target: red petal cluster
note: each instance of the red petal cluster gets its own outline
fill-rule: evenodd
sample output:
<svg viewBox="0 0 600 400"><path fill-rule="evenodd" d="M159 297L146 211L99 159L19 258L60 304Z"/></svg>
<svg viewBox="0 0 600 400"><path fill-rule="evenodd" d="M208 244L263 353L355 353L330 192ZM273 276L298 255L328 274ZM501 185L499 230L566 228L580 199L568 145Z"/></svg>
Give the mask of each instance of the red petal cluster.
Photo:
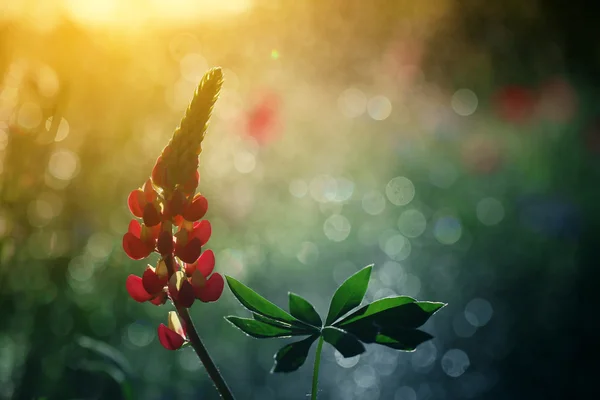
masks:
<svg viewBox="0 0 600 400"><path fill-rule="evenodd" d="M126 288L130 296L136 301L162 305L170 298L180 306L191 307L196 299L206 303L218 300L223 292L224 282L222 275L213 272L215 264L215 256L211 250L202 252L202 247L209 241L211 234L210 221L202 220L208 210L208 203L205 197L199 194L193 195L199 180L198 172L185 183L169 190L169 176L160 156L152 173L152 180L148 180L142 187L131 192L128 198L128 205L132 214L141 220L135 219L130 222L128 230L123 237L123 247L127 255L134 260L144 259L154 252L160 253L161 259L155 268L148 265L142 276L130 275L126 281ZM169 315L169 327L161 324L158 329L159 340L164 347L170 350L178 350L187 340L185 330L176 314L172 311ZM172 272L168 270L164 260L171 260L173 264ZM155 186L162 190L155 190Z"/></svg>

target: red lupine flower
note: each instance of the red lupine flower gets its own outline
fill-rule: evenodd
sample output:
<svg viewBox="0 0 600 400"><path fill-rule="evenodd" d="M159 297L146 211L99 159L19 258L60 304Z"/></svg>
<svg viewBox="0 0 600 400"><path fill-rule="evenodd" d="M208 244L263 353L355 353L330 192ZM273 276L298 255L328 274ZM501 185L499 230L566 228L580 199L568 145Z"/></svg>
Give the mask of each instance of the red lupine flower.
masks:
<svg viewBox="0 0 600 400"><path fill-rule="evenodd" d="M211 250L207 250L193 263L186 263L184 270L175 272L169 281L169 294L178 301L183 307L191 307L195 299L205 302L212 302L218 300L223 292L224 284L224 279L219 273L213 273L215 262L214 254Z"/></svg>
<svg viewBox="0 0 600 400"><path fill-rule="evenodd" d="M218 273L212 273L215 265L215 257L212 250L208 250L203 252L199 259L195 263L185 265L185 273L190 279L191 284L194 289L196 298L204 302L212 302L218 300L223 292L224 284L224 278Z"/></svg>
<svg viewBox="0 0 600 400"><path fill-rule="evenodd" d="M155 227L150 228L144 224L140 224L137 220L133 220L129 223L128 231L123 238L123 247L127 255L134 260L139 260L148 257L154 250L158 235L158 229Z"/></svg>
<svg viewBox="0 0 600 400"><path fill-rule="evenodd" d="M144 302L149 301L156 305L161 305L165 303L167 298L166 288L168 281L168 274L166 264L161 260L157 265L156 269L149 265L148 265L141 278L132 274L127 278L126 287L128 292L133 299L139 302Z"/></svg>
<svg viewBox="0 0 600 400"><path fill-rule="evenodd" d="M155 251L161 256L156 268L148 265L141 276L131 275L126 280L126 290L135 301L162 305L170 298L178 309L191 307L196 299L206 302L216 301L221 295L224 285L223 277L217 273L211 274L214 267L214 255L212 251L202 252L202 248L211 236L211 224L203 219L208 209L208 202L202 194L195 194L200 177L198 171L198 157L212 108L222 82L222 72L216 68L205 75L185 116L172 138L156 161L150 177L142 187L132 191L128 197L128 205L132 214L141 220L133 219L123 238L123 247L128 256L136 261L145 258ZM159 340L164 347L170 350L177 350L187 341L185 329L175 312L169 312L169 327L161 324L158 329Z"/></svg>
<svg viewBox="0 0 600 400"><path fill-rule="evenodd" d="M494 100L495 109L502 119L508 122L515 123L523 123L528 122L533 115L535 110L536 98L533 92L529 89L518 86L507 86L499 90L496 94Z"/></svg>
<svg viewBox="0 0 600 400"><path fill-rule="evenodd" d="M158 328L158 335L161 345L168 350L176 350L182 347L187 342L187 338L185 326L179 318L176 312L170 311L168 315L168 327L161 323Z"/></svg>

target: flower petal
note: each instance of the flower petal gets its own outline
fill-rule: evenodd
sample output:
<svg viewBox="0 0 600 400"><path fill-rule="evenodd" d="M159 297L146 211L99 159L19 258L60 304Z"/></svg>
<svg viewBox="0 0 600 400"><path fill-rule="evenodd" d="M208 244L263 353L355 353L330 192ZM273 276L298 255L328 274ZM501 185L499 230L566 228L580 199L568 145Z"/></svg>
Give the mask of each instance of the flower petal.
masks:
<svg viewBox="0 0 600 400"><path fill-rule="evenodd" d="M148 203L144 206L143 215L144 224L149 227L153 227L160 224L162 217L159 211L156 206L152 203Z"/></svg>
<svg viewBox="0 0 600 400"><path fill-rule="evenodd" d="M169 280L166 276L162 278L157 275L154 268L149 265L144 272L142 276L142 282L145 290L150 294L155 295L163 290Z"/></svg>
<svg viewBox="0 0 600 400"><path fill-rule="evenodd" d="M134 260L139 260L148 257L152 252L154 250L140 239L128 231L123 237L123 242L122 242L124 250L129 257Z"/></svg>
<svg viewBox="0 0 600 400"><path fill-rule="evenodd" d="M146 201L151 203L152 202L156 199L157 194L153 187L151 178L150 180L149 178L145 183L143 187L143 189Z"/></svg>
<svg viewBox="0 0 600 400"><path fill-rule="evenodd" d="M224 287L224 280L222 276L218 273L213 273L207 281L205 286L197 292L197 298L204 302L212 302L217 301L220 297L223 291Z"/></svg>
<svg viewBox="0 0 600 400"><path fill-rule="evenodd" d="M182 336L173 331L163 324L160 324L158 328L158 334L159 340L161 344L165 349L170 350L176 350L180 348L184 344L185 340Z"/></svg>
<svg viewBox="0 0 600 400"><path fill-rule="evenodd" d="M210 238L212 230L210 222L207 220L202 220L194 224L194 227L191 236L196 237L200 240L202 246L206 244Z"/></svg>
<svg viewBox="0 0 600 400"><path fill-rule="evenodd" d="M192 306L196 296L194 289L188 280L184 280L181 285L178 295L178 300L180 305L186 308L188 308Z"/></svg>
<svg viewBox="0 0 600 400"><path fill-rule="evenodd" d="M182 215L188 221L196 221L202 218L206 214L208 207L208 203L206 198L199 194L194 197L192 202L187 206Z"/></svg>
<svg viewBox="0 0 600 400"><path fill-rule="evenodd" d="M129 275L126 281L126 288L129 294L135 301L140 302L144 302L150 300L153 296L147 292L144 288L141 277L134 275Z"/></svg>
<svg viewBox="0 0 600 400"><path fill-rule="evenodd" d="M140 222L138 220L132 219L129 224L128 228L128 232L134 235L135 237L140 238L141 233L142 229Z"/></svg>
<svg viewBox="0 0 600 400"><path fill-rule="evenodd" d="M168 314L168 325L169 329L175 332L181 336L185 338L186 336L186 328L184 323L181 319L176 311L169 311Z"/></svg>
<svg viewBox="0 0 600 400"><path fill-rule="evenodd" d="M204 277L208 277L213 271L215 266L215 256L212 250L208 249L203 252L202 253L196 263L196 269L201 272Z"/></svg>
<svg viewBox="0 0 600 400"><path fill-rule="evenodd" d="M186 182L182 185L182 189L186 194L190 195L194 193L198 185L199 181L199 174L198 170L196 170L194 176L193 176Z"/></svg>
<svg viewBox="0 0 600 400"><path fill-rule="evenodd" d="M179 292L185 279L185 274L181 271L176 271L170 278L168 284L169 293L173 299L177 300L179 295Z"/></svg>
<svg viewBox="0 0 600 400"><path fill-rule="evenodd" d="M173 194L169 202L169 210L171 217L181 214L184 208L185 202L186 204L186 199L184 195L180 190L176 189Z"/></svg>
<svg viewBox="0 0 600 400"><path fill-rule="evenodd" d="M193 263L197 260L201 253L201 241L197 237L193 237L184 247L177 248L175 254L181 261L188 264Z"/></svg>
<svg viewBox="0 0 600 400"><path fill-rule="evenodd" d="M159 306L165 304L167 299L167 293L164 291L162 291L155 297L151 300L149 301L153 304L157 306Z"/></svg>
<svg viewBox="0 0 600 400"><path fill-rule="evenodd" d="M144 192L140 189L136 189L129 194L128 201L128 206L131 213L135 216L141 218L143 215L143 207L145 204Z"/></svg>

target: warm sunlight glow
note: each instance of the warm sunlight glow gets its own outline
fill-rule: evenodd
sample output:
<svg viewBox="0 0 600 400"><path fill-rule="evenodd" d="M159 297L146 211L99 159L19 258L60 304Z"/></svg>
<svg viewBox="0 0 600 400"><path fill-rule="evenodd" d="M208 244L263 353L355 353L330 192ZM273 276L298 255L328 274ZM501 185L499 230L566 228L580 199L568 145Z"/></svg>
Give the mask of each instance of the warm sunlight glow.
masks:
<svg viewBox="0 0 600 400"><path fill-rule="evenodd" d="M112 28L128 28L145 25L180 23L193 20L197 21L212 18L238 14L245 11L251 7L253 0L101 0L50 0L44 3L45 9L61 13L82 24ZM23 0L19 2L9 2L9 4L0 5L0 13L9 18L15 17L31 21L38 13L39 7L33 1Z"/></svg>

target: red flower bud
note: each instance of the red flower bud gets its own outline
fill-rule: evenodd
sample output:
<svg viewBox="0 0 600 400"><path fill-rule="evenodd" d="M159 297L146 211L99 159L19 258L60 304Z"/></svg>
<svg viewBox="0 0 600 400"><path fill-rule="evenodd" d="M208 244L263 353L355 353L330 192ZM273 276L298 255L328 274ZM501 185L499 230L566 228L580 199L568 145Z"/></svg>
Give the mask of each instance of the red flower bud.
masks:
<svg viewBox="0 0 600 400"><path fill-rule="evenodd" d="M163 324L160 324L158 328L158 333L159 341L163 347L169 350L176 350L182 347L185 342L185 338L179 334L169 328Z"/></svg>

